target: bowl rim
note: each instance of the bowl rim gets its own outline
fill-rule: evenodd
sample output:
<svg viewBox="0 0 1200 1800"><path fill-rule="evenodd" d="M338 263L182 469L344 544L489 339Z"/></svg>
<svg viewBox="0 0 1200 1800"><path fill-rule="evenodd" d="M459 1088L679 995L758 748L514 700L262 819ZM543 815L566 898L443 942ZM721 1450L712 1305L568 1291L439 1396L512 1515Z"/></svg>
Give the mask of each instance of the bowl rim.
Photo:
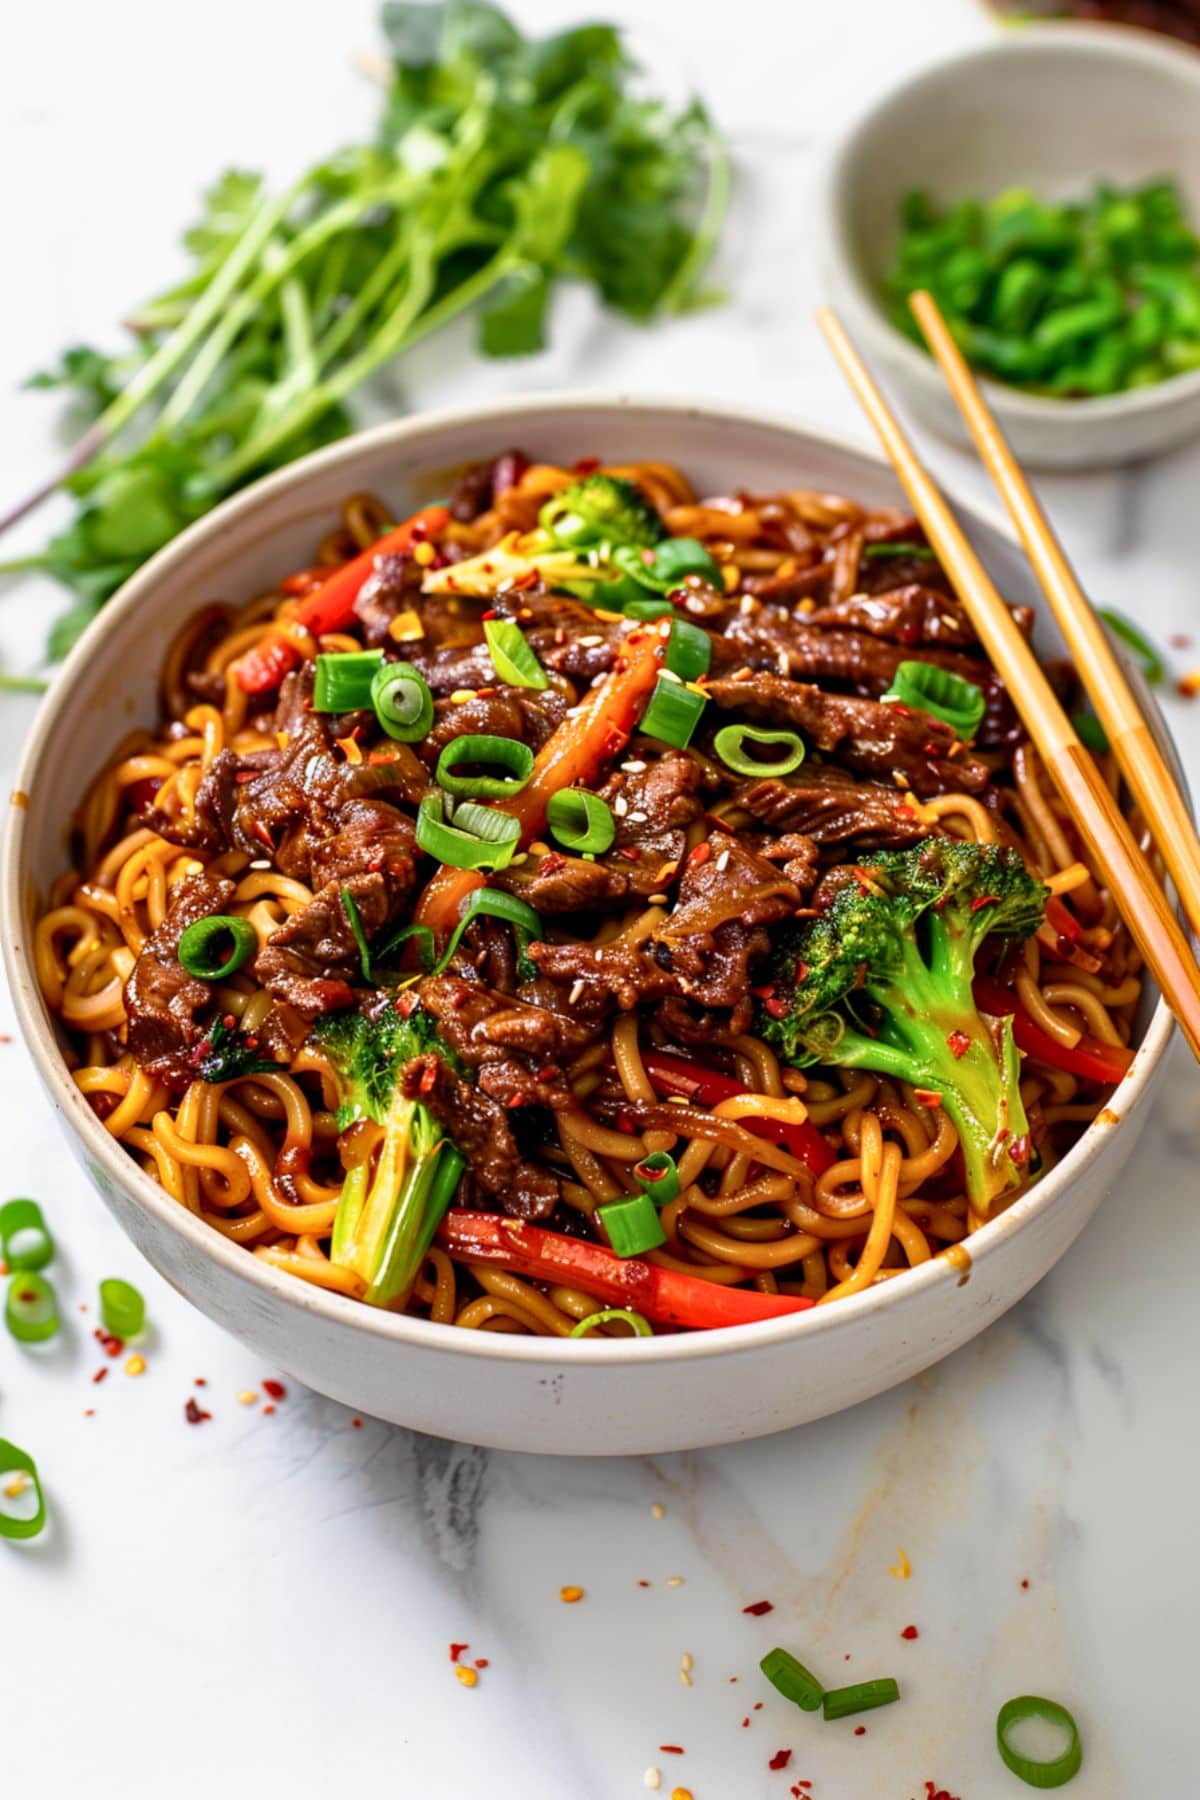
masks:
<svg viewBox="0 0 1200 1800"><path fill-rule="evenodd" d="M1123 66L1136 64L1191 83L1200 98L1200 53L1139 27L1080 21L1045 21L1029 29L965 47L927 63L864 104L824 156L822 178L825 251L862 327L874 333L906 378L923 386L929 396L945 399L948 394L935 363L891 322L851 246L847 229L849 166L865 133L890 110L955 73L964 74L1000 61L1019 62L1046 54L1095 56ZM1031 393L986 375L979 382L992 408L1016 423L1071 421L1084 425L1139 418L1183 405L1200 394L1200 368L1174 375L1153 385L1102 396L1072 398Z"/></svg>
<svg viewBox="0 0 1200 1800"><path fill-rule="evenodd" d="M305 486L311 477L375 452L383 453L440 431L478 426L482 436L498 420L524 421L595 411L708 421L719 426L772 431L802 447L867 459L886 472L886 461L860 440L775 414L713 402L572 390L436 411L375 426L312 453L232 496L158 552L126 582L78 641L36 714L16 771L0 866L0 930L7 976L22 1037L66 1130L136 1204L228 1275L339 1328L466 1356L561 1367L559 1340L474 1332L374 1308L304 1282L248 1253L173 1200L107 1132L71 1079L40 995L22 915L23 863L28 808L43 748L56 730L65 727L68 700L104 632L152 602L159 580L184 568L235 522L251 516L263 502ZM939 1255L891 1280L838 1303L751 1324L637 1340L582 1338L572 1347L571 1366L666 1363L744 1352L814 1335L852 1330L865 1315L915 1303L939 1281L959 1279L959 1269ZM1044 1179L971 1237L971 1266L976 1272L1015 1230L1037 1219L1102 1154L1111 1134L1139 1104L1169 1045L1174 1021L1160 996L1119 1094L1120 1116L1102 1129L1095 1121ZM1005 521L985 507L956 500L959 510L1017 544Z"/></svg>

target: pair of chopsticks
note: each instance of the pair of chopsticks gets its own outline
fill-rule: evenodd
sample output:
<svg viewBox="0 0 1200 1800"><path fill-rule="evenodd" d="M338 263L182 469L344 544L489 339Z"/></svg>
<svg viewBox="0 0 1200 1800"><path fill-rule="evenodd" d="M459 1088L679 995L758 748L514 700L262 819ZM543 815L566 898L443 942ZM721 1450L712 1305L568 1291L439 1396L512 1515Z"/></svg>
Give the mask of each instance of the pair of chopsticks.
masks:
<svg viewBox="0 0 1200 1800"><path fill-rule="evenodd" d="M1084 840L1094 852L1103 880L1196 1056L1200 1061L1200 969L1161 886L1007 607L831 308L825 307L816 315L825 337L877 434L985 650L1004 681L1036 748ZM1006 507L1061 630L1126 781L1175 884L1192 929L1200 936L1200 842L1176 783L1156 745L1103 631L1031 489L929 292L911 296L913 312Z"/></svg>

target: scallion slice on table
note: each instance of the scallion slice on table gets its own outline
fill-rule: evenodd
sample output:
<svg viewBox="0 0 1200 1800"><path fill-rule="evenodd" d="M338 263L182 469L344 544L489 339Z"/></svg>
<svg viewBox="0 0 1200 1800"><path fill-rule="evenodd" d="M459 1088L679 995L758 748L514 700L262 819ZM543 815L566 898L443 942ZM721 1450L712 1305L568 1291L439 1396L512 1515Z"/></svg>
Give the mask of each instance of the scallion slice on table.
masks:
<svg viewBox="0 0 1200 1800"><path fill-rule="evenodd" d="M744 724L732 724L721 728L715 733L713 741L716 753L731 771L741 776L782 777L794 772L804 760L806 752L804 743L797 733L786 730L768 730ZM747 745L768 749L778 747L781 754L771 759L747 752Z"/></svg>
<svg viewBox="0 0 1200 1800"><path fill-rule="evenodd" d="M603 1308L581 1319L568 1335L573 1338L580 1338L600 1326L620 1321L630 1326L630 1335L648 1337L653 1335L651 1324L640 1314L630 1309L618 1308Z"/></svg>
<svg viewBox="0 0 1200 1800"><path fill-rule="evenodd" d="M26 1540L37 1536L44 1527L46 1519L45 1501L36 1463L30 1455L6 1439L0 1439L0 1537L16 1540ZM30 1487L33 1493L32 1510L14 1510L14 1505ZM25 1477L19 1493L10 1493L10 1488L16 1486L18 1477Z"/></svg>
<svg viewBox="0 0 1200 1800"><path fill-rule="evenodd" d="M688 745L706 706L705 696L667 675L660 675L639 726L643 733L672 747L682 749Z"/></svg>
<svg viewBox="0 0 1200 1800"><path fill-rule="evenodd" d="M548 677L532 648L527 643L518 625L512 620L489 620L484 620L484 633L490 655L499 680L509 685L543 691L548 685Z"/></svg>
<svg viewBox="0 0 1200 1800"><path fill-rule="evenodd" d="M822 1702L825 1721L832 1721L891 1704L899 1700L900 1692L897 1682L892 1678L882 1678L825 1691Z"/></svg>
<svg viewBox="0 0 1200 1800"><path fill-rule="evenodd" d="M99 1283L101 1318L105 1328L116 1337L126 1340L139 1336L145 1327L145 1302L139 1290L121 1278L106 1278Z"/></svg>
<svg viewBox="0 0 1200 1800"><path fill-rule="evenodd" d="M436 788L423 796L418 810L416 837L419 847L442 863L454 868L467 870L502 869L507 867L516 851L521 835L520 822L512 815L469 801L460 802L450 818L446 816L446 796Z"/></svg>
<svg viewBox="0 0 1200 1800"><path fill-rule="evenodd" d="M796 1657L781 1647L775 1647L761 1659L760 1666L762 1672L779 1693L805 1711L814 1712L820 1708L825 1692L821 1683Z"/></svg>
<svg viewBox="0 0 1200 1800"><path fill-rule="evenodd" d="M43 1342L57 1334L61 1323L56 1293L50 1281L39 1272L26 1270L15 1273L9 1280L5 1305L5 1323L11 1335L21 1343Z"/></svg>
<svg viewBox="0 0 1200 1800"><path fill-rule="evenodd" d="M534 752L520 740L488 734L464 734L448 742L440 753L436 771L436 779L440 787L458 799L505 799L520 791L531 775L534 765ZM458 769L464 764L477 765L503 770L502 774L473 773L461 774Z"/></svg>
<svg viewBox="0 0 1200 1800"><path fill-rule="evenodd" d="M177 955L181 966L194 978L210 982L225 981L247 964L257 952L258 938L254 925L241 916L217 914L197 920L187 927L180 938Z"/></svg>
<svg viewBox="0 0 1200 1800"><path fill-rule="evenodd" d="M434 721L434 703L432 693L420 672L407 662L384 663L376 672L371 683L370 699L383 730L395 740L403 742L420 742L428 733Z"/></svg>
<svg viewBox="0 0 1200 1800"><path fill-rule="evenodd" d="M1032 1695L1014 1697L1002 1706L997 1717L996 1730L997 1749L1007 1768L1030 1786L1045 1790L1063 1786L1077 1774L1082 1764L1082 1748L1076 1722L1070 1712L1059 1703ZM1033 1759L1014 1749L1010 1741L1011 1733L1027 1719L1038 1719L1055 1728L1065 1737L1064 1747L1055 1758Z"/></svg>
<svg viewBox="0 0 1200 1800"><path fill-rule="evenodd" d="M597 1207L597 1215L608 1237L614 1255L624 1259L639 1256L666 1243L666 1237L653 1201L644 1193Z"/></svg>
<svg viewBox="0 0 1200 1800"><path fill-rule="evenodd" d="M602 798L583 789L565 788L552 795L547 807L547 822L552 835L566 848L577 854L601 855L611 847L616 835L616 825L612 810Z"/></svg>
<svg viewBox="0 0 1200 1800"><path fill-rule="evenodd" d="M982 723L986 709L986 700L981 688L952 671L933 663L917 660L905 660L896 667L886 699L897 700L951 726L959 737L965 740L971 739Z"/></svg>
<svg viewBox="0 0 1200 1800"><path fill-rule="evenodd" d="M34 1271L42 1269L52 1261L55 1253L54 1242L38 1204L30 1198L18 1197L0 1206L0 1258L10 1271Z"/></svg>
<svg viewBox="0 0 1200 1800"><path fill-rule="evenodd" d="M383 665L383 651L377 650L319 654L316 659L313 692L313 709L318 712L347 713L371 707L373 703L373 679Z"/></svg>

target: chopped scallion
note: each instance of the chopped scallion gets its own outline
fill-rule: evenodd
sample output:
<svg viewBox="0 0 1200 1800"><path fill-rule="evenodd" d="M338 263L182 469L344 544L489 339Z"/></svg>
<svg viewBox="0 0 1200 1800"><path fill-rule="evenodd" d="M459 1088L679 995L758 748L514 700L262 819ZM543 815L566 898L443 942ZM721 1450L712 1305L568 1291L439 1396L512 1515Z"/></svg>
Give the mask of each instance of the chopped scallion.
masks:
<svg viewBox="0 0 1200 1800"><path fill-rule="evenodd" d="M51 1262L55 1254L54 1243L39 1206L33 1199L20 1197L9 1201L0 1210L0 1258L10 1271L24 1271L39 1270Z"/></svg>
<svg viewBox="0 0 1200 1800"><path fill-rule="evenodd" d="M24 1343L42 1342L54 1336L60 1328L60 1317L56 1293L50 1281L39 1272L26 1270L15 1273L10 1279L6 1295L5 1322L10 1333L17 1340Z"/></svg>
<svg viewBox="0 0 1200 1800"><path fill-rule="evenodd" d="M372 679L370 699L383 730L396 741L417 742L428 734L434 719L434 701L428 685L418 670L406 662L383 663Z"/></svg>
<svg viewBox="0 0 1200 1800"><path fill-rule="evenodd" d="M679 1196L680 1184L677 1166L673 1157L665 1151L656 1151L649 1154L633 1167L633 1174L642 1189L659 1208L669 1204Z"/></svg>
<svg viewBox="0 0 1200 1800"><path fill-rule="evenodd" d="M639 727L643 733L675 748L685 748L690 741L706 705L705 696L675 680L660 674Z"/></svg>
<svg viewBox="0 0 1200 1800"><path fill-rule="evenodd" d="M824 1692L822 1703L825 1721L832 1721L897 1702L900 1697L899 1684L892 1678L880 1678Z"/></svg>
<svg viewBox="0 0 1200 1800"><path fill-rule="evenodd" d="M776 1647L761 1659L760 1666L762 1672L779 1693L805 1711L814 1712L820 1708L825 1692L820 1682L798 1659L781 1647Z"/></svg>
<svg viewBox="0 0 1200 1800"><path fill-rule="evenodd" d="M673 622L665 653L665 667L685 682L693 681L708 673L712 655L712 640L708 632L689 620L677 618Z"/></svg>
<svg viewBox="0 0 1200 1800"><path fill-rule="evenodd" d="M597 1215L607 1235L613 1252L622 1259L638 1256L665 1243L666 1237L653 1201L644 1193L600 1206L597 1210Z"/></svg>
<svg viewBox="0 0 1200 1800"><path fill-rule="evenodd" d="M258 937L252 921L239 916L217 914L196 920L185 929L180 939L177 954L180 965L194 978L210 982L225 981L249 962L257 953Z"/></svg>
<svg viewBox="0 0 1200 1800"><path fill-rule="evenodd" d="M1030 1786L1045 1790L1065 1785L1080 1769L1082 1762L1082 1748L1076 1722L1070 1712L1058 1703L1036 1696L1026 1695L1013 1698L1002 1706L997 1717L996 1734L998 1751L1007 1768ZM1064 1747L1056 1758L1037 1760L1016 1751L1009 1742L1010 1733L1024 1721L1034 1717L1060 1730L1065 1736Z"/></svg>
<svg viewBox="0 0 1200 1800"><path fill-rule="evenodd" d="M544 691L548 684L548 677L536 655L526 641L518 625L512 620L484 620L484 633L497 678L508 685Z"/></svg>
<svg viewBox="0 0 1200 1800"><path fill-rule="evenodd" d="M448 742L441 751L436 770L436 781L445 791L459 798L476 799L503 799L518 793L528 780L534 767L534 752L520 740L488 734L465 734ZM481 773L459 774L457 769L464 764L492 766L507 772L499 775Z"/></svg>
<svg viewBox="0 0 1200 1800"><path fill-rule="evenodd" d="M640 1314L630 1309L616 1308L603 1308L583 1318L568 1334L573 1338L582 1337L597 1327L614 1322L621 1322L630 1326L630 1335L648 1337L654 1335L650 1323Z"/></svg>
<svg viewBox="0 0 1200 1800"><path fill-rule="evenodd" d="M131 1284L119 1278L107 1278L99 1283L101 1319L106 1329L116 1337L126 1340L139 1336L145 1327L145 1302L140 1292Z"/></svg>
<svg viewBox="0 0 1200 1800"><path fill-rule="evenodd" d="M715 733L713 741L716 753L729 769L738 775L750 777L782 777L795 771L805 759L805 744L797 733L786 730L770 730L739 723L722 727ZM782 754L774 758L758 757L747 752L746 745L760 746L767 749L778 746Z"/></svg>
<svg viewBox="0 0 1200 1800"><path fill-rule="evenodd" d="M420 848L444 864L461 869L502 869L508 866L520 840L521 830L518 820L508 814L468 801L461 802L454 810L452 818L446 817L446 796L435 788L423 796L418 811L415 837Z"/></svg>
<svg viewBox="0 0 1200 1800"><path fill-rule="evenodd" d="M902 661L894 672L891 688L885 698L897 700L910 707L951 726L960 738L968 740L974 736L984 718L986 702L982 688L938 664L918 660Z"/></svg>
<svg viewBox="0 0 1200 1800"><path fill-rule="evenodd" d="M314 711L326 713L347 713L372 707L372 681L384 661L382 649L320 654L316 659L312 704Z"/></svg>
<svg viewBox="0 0 1200 1800"><path fill-rule="evenodd" d="M547 809L547 823L552 834L565 847L578 854L601 855L614 843L616 828L613 812L605 801L593 793L578 788L566 788L557 791L550 798Z"/></svg>
<svg viewBox="0 0 1200 1800"><path fill-rule="evenodd" d="M372 963L371 952L361 913L354 896L349 887L343 886L341 893L343 905L359 954L363 982L370 983L372 979Z"/></svg>
<svg viewBox="0 0 1200 1800"><path fill-rule="evenodd" d="M8 1440L0 1440L0 1536L12 1540L30 1539L38 1535L45 1525L46 1514L45 1502L36 1464L33 1458ZM13 1502L19 1501L28 1489L32 1489L33 1507L14 1511ZM10 1494L9 1489L15 1485L18 1475L28 1478L22 1486L22 1493Z"/></svg>

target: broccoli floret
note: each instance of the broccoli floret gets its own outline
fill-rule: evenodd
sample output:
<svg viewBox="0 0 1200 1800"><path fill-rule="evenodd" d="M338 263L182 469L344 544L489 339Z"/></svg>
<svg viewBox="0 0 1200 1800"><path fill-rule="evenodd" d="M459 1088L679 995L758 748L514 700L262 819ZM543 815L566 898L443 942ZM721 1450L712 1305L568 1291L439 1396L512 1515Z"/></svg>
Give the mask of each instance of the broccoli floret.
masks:
<svg viewBox="0 0 1200 1800"><path fill-rule="evenodd" d="M541 531L523 535L513 532L492 548L473 557L427 573L421 588L427 594L460 594L489 599L503 589L538 575L549 588L587 589L620 576L620 571L599 554L553 546Z"/></svg>
<svg viewBox="0 0 1200 1800"><path fill-rule="evenodd" d="M310 1037L338 1074L342 1091L337 1121L340 1130L365 1119L383 1127L383 1136L373 1156L355 1164L345 1177L332 1233L331 1260L358 1273L365 1283L364 1299L377 1306L395 1306L405 1299L466 1164L424 1104L405 1096L399 1084L402 1067L412 1058L432 1050L454 1065L455 1059L436 1034L428 1015L418 1008L403 1017L391 997L381 996L366 1009L341 1012L318 1021Z"/></svg>
<svg viewBox="0 0 1200 1800"><path fill-rule="evenodd" d="M667 534L661 518L635 484L622 478L597 473L571 485L544 503L539 514L540 527L558 546L574 549L619 545L651 548Z"/></svg>
<svg viewBox="0 0 1200 1800"><path fill-rule="evenodd" d="M210 1029L192 1054L192 1061L200 1078L209 1083L222 1083L255 1073L284 1072L285 1065L260 1055L257 1038L238 1031L233 1015L223 1015L214 1019Z"/></svg>
<svg viewBox="0 0 1200 1800"><path fill-rule="evenodd" d="M1011 1020L980 1016L971 994L976 954L989 934L1023 940L1041 924L1048 890L1027 872L1017 852L1006 848L933 837L903 850L882 853L854 869L819 916L798 923L778 939L773 951L767 996L759 1005L759 1032L788 1062L865 1068L937 1094L958 1132L972 1207L985 1215L997 1197L1027 1177L1030 1149Z"/></svg>

